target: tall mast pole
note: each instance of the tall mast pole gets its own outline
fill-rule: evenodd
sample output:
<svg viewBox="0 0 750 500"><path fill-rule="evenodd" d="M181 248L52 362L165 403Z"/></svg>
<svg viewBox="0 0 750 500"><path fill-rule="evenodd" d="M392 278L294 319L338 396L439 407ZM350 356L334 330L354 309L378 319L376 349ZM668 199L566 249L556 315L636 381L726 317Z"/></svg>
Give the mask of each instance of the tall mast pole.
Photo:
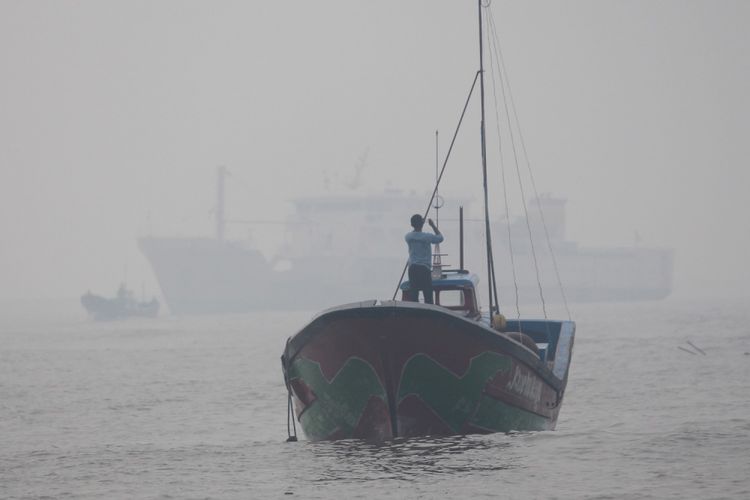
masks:
<svg viewBox="0 0 750 500"><path fill-rule="evenodd" d="M481 119L481 152L483 177L484 199L486 243L488 278L488 294L489 298L490 314L497 311L497 299L496 294L493 294L494 276L494 266L492 254L490 221L489 216L488 186L487 173L486 135L485 130L485 99L484 80L483 57L483 39L482 0L477 0L478 6L479 39L480 85Z"/></svg>

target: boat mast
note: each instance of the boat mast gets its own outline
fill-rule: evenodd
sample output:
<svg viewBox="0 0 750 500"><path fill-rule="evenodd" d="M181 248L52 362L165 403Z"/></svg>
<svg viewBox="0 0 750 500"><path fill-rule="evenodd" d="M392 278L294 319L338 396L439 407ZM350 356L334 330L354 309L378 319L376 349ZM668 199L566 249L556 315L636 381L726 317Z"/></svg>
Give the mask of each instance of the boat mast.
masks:
<svg viewBox="0 0 750 500"><path fill-rule="evenodd" d="M494 265L492 253L490 221L489 216L488 188L487 171L486 137L485 126L485 98L483 61L482 0L477 0L478 6L479 39L480 79L481 124L481 151L483 178L484 200L486 243L488 278L488 291L490 311L490 316L495 312L499 312L496 289L494 274Z"/></svg>

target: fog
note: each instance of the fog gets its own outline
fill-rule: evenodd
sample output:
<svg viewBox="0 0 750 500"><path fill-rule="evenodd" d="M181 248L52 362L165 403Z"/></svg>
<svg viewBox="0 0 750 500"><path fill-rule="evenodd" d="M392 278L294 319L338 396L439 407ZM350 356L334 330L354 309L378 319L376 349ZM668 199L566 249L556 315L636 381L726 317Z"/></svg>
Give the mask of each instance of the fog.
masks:
<svg viewBox="0 0 750 500"><path fill-rule="evenodd" d="M350 1L161 2L41 1L1 0L0 13L0 298L72 298L89 289L109 295L125 279L135 290L158 291L152 271L136 245L138 235L212 235L216 166L227 166L227 214L230 219L255 219L265 223L229 227L232 238L251 238L269 255L280 238L277 222L292 214L289 200L299 196L345 193L356 183L358 193L379 193L387 186L427 194L434 180L434 132L439 129L443 155L478 65L476 14L474 1ZM750 230L747 219L750 100L750 3L743 1L496 1L492 4L526 144L540 191L568 199L568 238L588 246L640 245L675 248L675 296L750 295ZM479 118L473 105L444 178L442 191L453 196L480 196ZM404 213L405 233L411 213Z"/></svg>

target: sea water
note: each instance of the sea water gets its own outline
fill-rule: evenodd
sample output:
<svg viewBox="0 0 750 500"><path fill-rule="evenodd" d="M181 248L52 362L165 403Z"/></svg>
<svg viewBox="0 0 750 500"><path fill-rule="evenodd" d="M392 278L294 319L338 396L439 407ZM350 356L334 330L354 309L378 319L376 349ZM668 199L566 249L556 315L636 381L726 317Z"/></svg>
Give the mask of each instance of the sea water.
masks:
<svg viewBox="0 0 750 500"><path fill-rule="evenodd" d="M265 312L237 316L91 322L72 304L63 306L3 304L0 320L0 498L585 498L632 499L655 498L750 498L750 315L741 303L666 300L662 302L573 306L578 328L568 386L556 431L401 440L377 444L353 440L319 443L304 441L287 443L286 395L279 360L286 338L307 323L313 312ZM706 352L700 355L687 340Z"/></svg>

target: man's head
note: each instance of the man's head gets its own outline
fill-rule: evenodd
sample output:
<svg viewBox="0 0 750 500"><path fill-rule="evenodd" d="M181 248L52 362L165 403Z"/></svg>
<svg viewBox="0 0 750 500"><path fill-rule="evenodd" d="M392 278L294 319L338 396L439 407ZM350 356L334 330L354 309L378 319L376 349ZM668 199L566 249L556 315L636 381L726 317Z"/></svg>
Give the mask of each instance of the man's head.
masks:
<svg viewBox="0 0 750 500"><path fill-rule="evenodd" d="M424 220L422 216L419 214L414 214L411 218L410 223L411 221L411 226L416 230L421 230L424 224Z"/></svg>

